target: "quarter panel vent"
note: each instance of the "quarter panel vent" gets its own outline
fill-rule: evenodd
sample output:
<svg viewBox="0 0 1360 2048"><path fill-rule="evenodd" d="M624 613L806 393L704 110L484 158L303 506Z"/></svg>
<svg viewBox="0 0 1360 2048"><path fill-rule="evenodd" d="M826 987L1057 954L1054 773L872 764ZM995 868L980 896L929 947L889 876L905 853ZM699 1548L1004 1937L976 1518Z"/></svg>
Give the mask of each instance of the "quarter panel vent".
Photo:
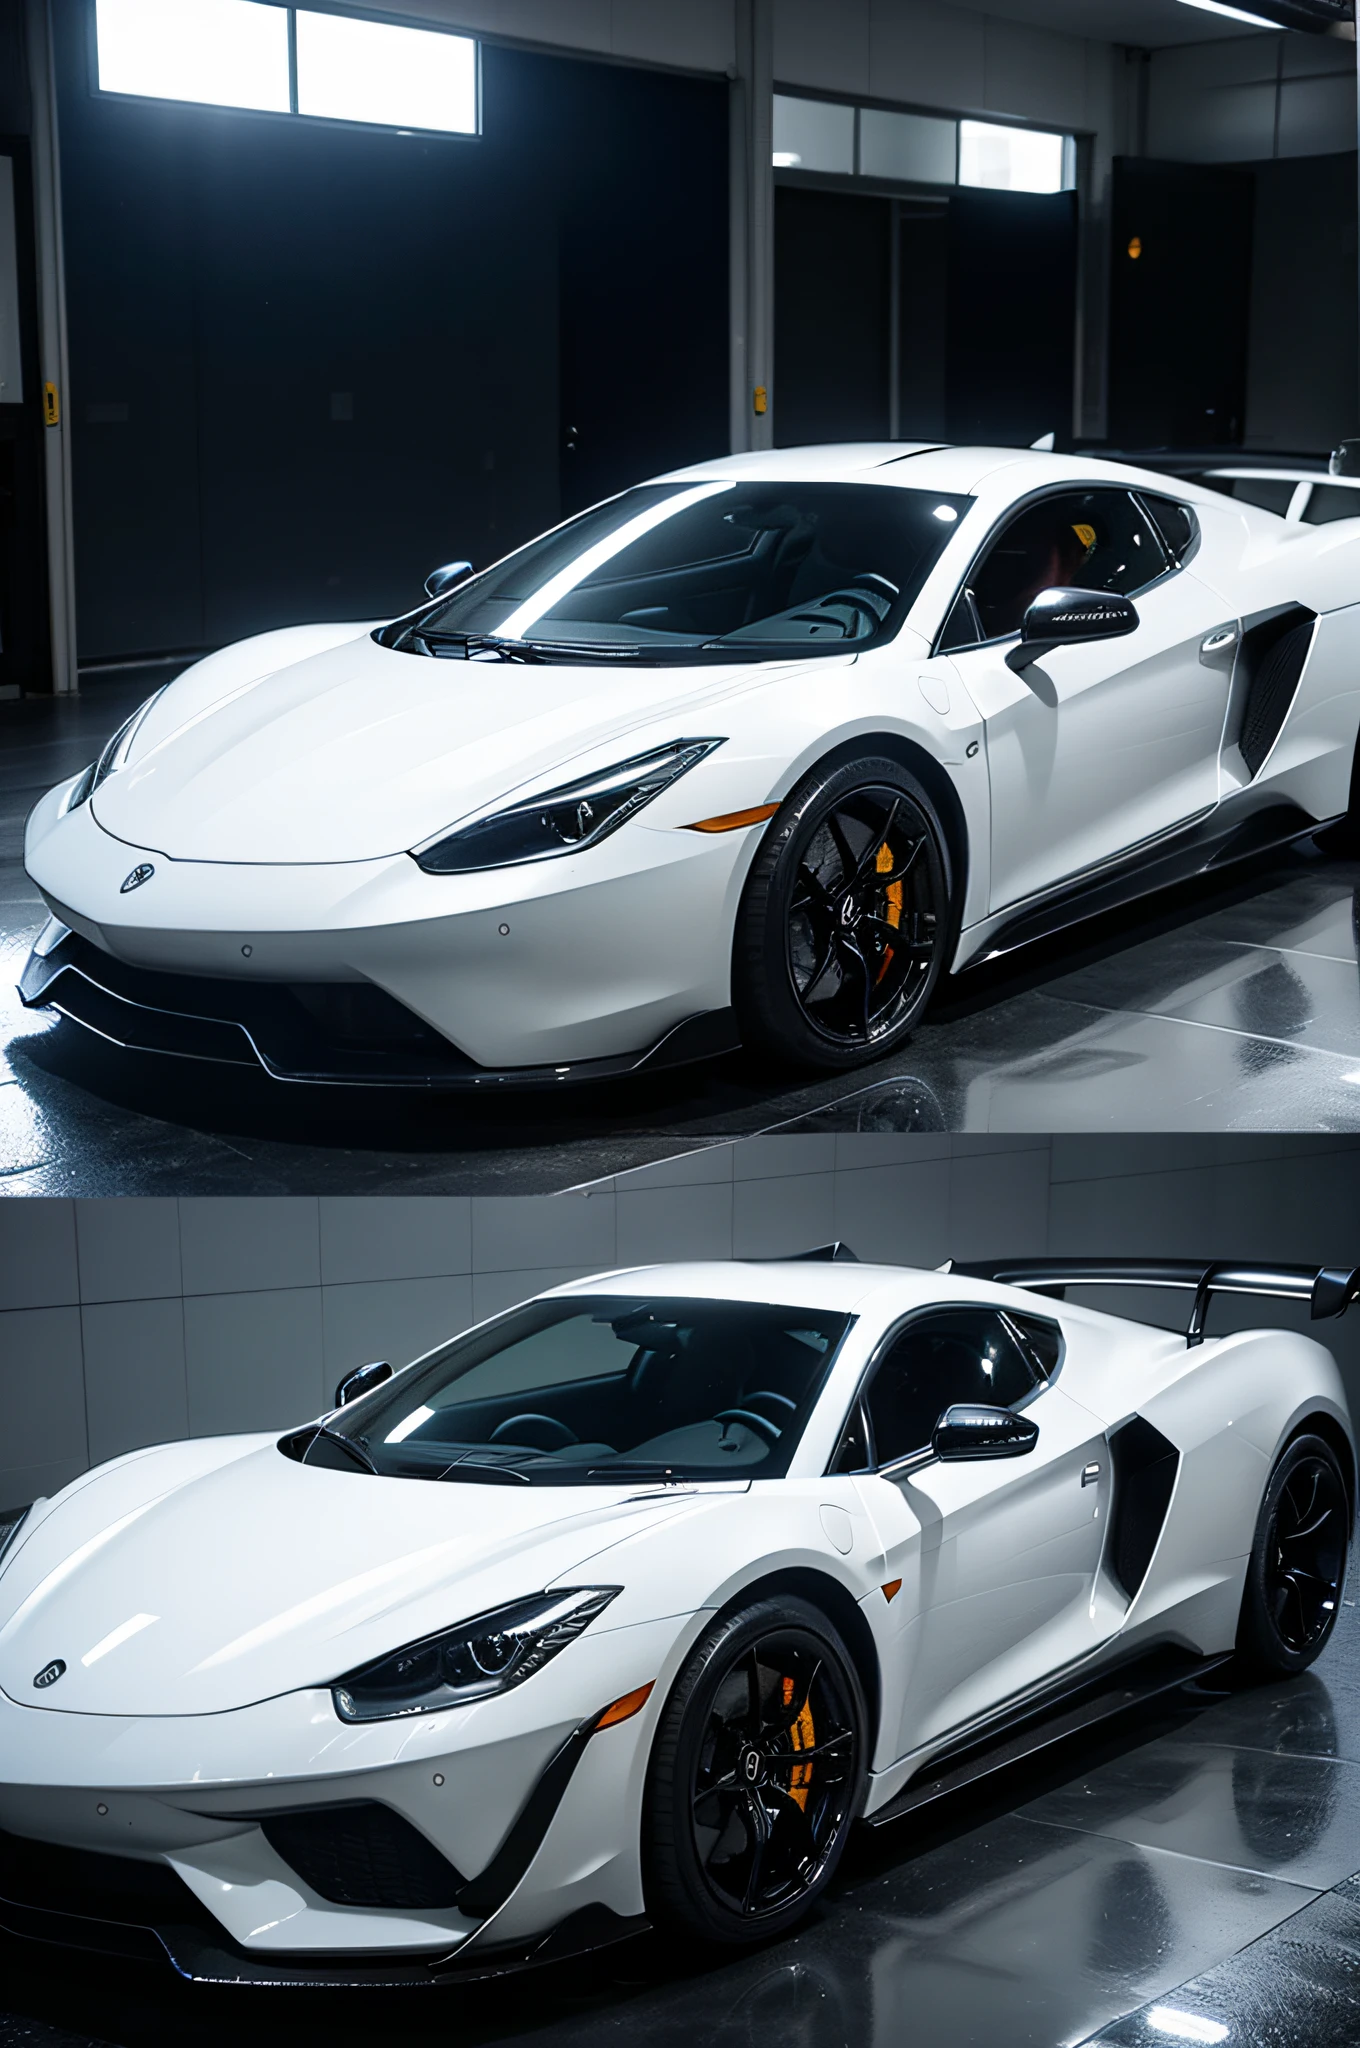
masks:
<svg viewBox="0 0 1360 2048"><path fill-rule="evenodd" d="M1179 1463L1179 1452L1160 1432L1142 1417L1135 1417L1111 1435L1110 1447L1114 1478L1112 1522L1108 1556L1110 1570L1131 1603L1146 1576L1167 1513Z"/></svg>
<svg viewBox="0 0 1360 2048"><path fill-rule="evenodd" d="M1244 634L1240 655L1247 677L1238 747L1251 777L1256 777L1272 749L1293 701L1311 645L1315 616L1294 606L1279 615L1255 625Z"/></svg>

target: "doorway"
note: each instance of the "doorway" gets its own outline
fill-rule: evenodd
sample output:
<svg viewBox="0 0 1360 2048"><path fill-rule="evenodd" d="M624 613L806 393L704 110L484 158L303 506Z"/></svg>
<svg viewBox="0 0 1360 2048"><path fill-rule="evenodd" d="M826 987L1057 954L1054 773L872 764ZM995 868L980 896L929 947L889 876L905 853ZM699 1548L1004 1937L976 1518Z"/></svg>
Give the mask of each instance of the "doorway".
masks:
<svg viewBox="0 0 1360 2048"><path fill-rule="evenodd" d="M782 180L776 185L775 436L778 446L845 440L900 439L1025 446L1051 432L1060 444L1070 436L1075 372L1077 209L1075 192L1039 195L968 189L942 194L865 194Z"/></svg>
<svg viewBox="0 0 1360 2048"><path fill-rule="evenodd" d="M38 358L36 270L29 146L26 138L0 135L0 698L51 690L46 558L44 546L43 417Z"/></svg>

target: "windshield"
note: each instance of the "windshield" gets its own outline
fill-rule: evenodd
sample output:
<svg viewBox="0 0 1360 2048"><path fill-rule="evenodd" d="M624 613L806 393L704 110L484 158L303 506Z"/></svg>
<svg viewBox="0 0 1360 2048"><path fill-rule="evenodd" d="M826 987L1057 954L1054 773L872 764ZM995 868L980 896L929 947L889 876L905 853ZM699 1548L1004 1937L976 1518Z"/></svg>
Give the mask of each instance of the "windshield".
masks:
<svg viewBox="0 0 1360 2048"><path fill-rule="evenodd" d="M333 1417L306 1453L305 1462L330 1463L350 1455L331 1439L341 1438L383 1475L543 1484L616 1484L630 1479L758 1479L784 1474L850 1318L846 1313L725 1300L607 1295L536 1300L459 1339Z"/></svg>
<svg viewBox="0 0 1360 2048"><path fill-rule="evenodd" d="M894 634L972 499L888 485L717 481L640 487L588 512L461 585L453 595L379 633L384 644L417 654L464 658L515 646L533 659L752 660L818 655L867 646Z"/></svg>

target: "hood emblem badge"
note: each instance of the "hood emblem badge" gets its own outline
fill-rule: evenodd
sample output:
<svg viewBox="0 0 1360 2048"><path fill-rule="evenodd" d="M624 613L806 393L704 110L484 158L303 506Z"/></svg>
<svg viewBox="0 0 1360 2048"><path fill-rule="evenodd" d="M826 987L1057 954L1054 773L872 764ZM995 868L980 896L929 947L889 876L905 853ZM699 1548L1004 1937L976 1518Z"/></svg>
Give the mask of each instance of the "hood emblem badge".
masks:
<svg viewBox="0 0 1360 2048"><path fill-rule="evenodd" d="M62 1659L53 1659L41 1670L36 1675L33 1682L36 1689L46 1689L59 1680L68 1667Z"/></svg>
<svg viewBox="0 0 1360 2048"><path fill-rule="evenodd" d="M130 872L121 885L119 894L126 894L140 887L154 875L154 866L149 863L141 863Z"/></svg>

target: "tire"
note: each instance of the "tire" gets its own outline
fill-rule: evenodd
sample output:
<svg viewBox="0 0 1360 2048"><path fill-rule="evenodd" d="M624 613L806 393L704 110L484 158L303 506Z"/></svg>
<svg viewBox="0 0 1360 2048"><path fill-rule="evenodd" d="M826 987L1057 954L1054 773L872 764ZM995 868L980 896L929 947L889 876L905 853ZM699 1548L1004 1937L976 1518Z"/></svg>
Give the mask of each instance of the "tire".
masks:
<svg viewBox="0 0 1360 2048"><path fill-rule="evenodd" d="M867 1712L856 1668L834 1627L814 1605L796 1597L763 1600L717 1620L698 1643L671 1691L653 1745L643 1809L642 1863L647 1910L654 1922L690 1939L736 1949L782 1933L804 1917L831 1879L863 1798ZM797 1756L809 1747L821 1759L800 1765Z"/></svg>
<svg viewBox="0 0 1360 2048"><path fill-rule="evenodd" d="M953 883L947 841L930 797L911 772L889 757L867 756L813 769L790 795L767 831L746 883L736 921L733 963L733 999L744 1043L786 1065L846 1071L893 1050L906 1039L922 1015L938 982L953 924Z"/></svg>
<svg viewBox="0 0 1360 2048"><path fill-rule="evenodd" d="M1258 1677L1298 1674L1315 1660L1329 1637L1339 1611L1346 1574L1351 1518L1346 1485L1336 1453L1324 1439L1308 1434L1291 1441L1277 1463L1262 1501L1247 1571L1236 1645L1239 1662L1246 1674Z"/></svg>

